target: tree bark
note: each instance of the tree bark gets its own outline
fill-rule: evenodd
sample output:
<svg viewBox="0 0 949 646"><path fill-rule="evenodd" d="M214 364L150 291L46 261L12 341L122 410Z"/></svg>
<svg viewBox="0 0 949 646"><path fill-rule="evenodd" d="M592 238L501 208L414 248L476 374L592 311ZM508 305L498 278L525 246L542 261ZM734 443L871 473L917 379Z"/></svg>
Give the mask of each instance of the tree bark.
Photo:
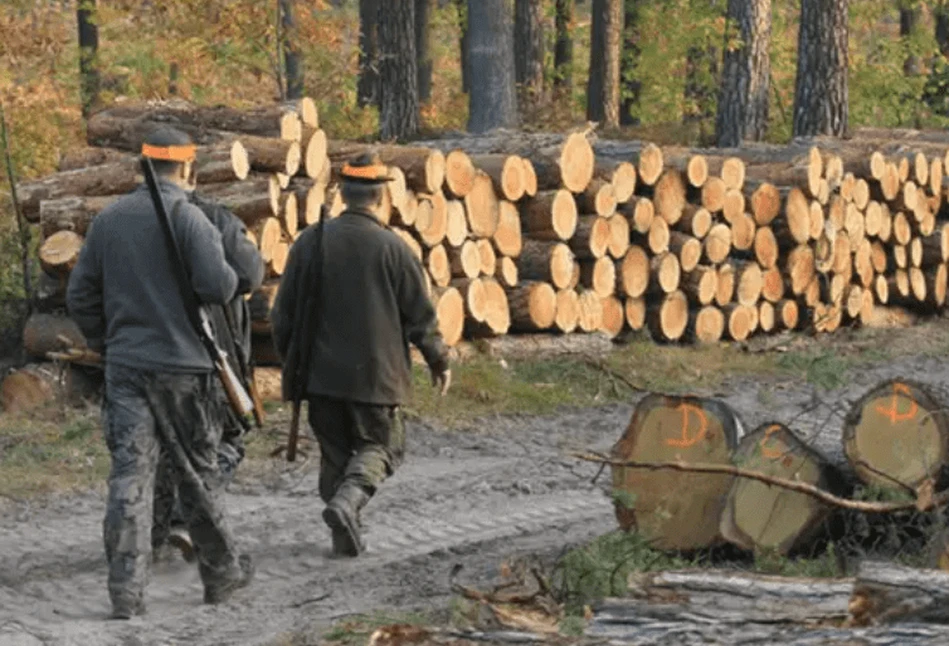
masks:
<svg viewBox="0 0 949 646"><path fill-rule="evenodd" d="M496 128L511 128L517 126L517 103L515 90L513 24L506 0L468 0L468 60L470 76L470 104L468 130L474 133L480 133Z"/></svg>
<svg viewBox="0 0 949 646"><path fill-rule="evenodd" d="M949 5L942 7L938 7L934 9L935 19L935 36L939 49L943 56L949 57Z"/></svg>
<svg viewBox="0 0 949 646"><path fill-rule="evenodd" d="M764 137L768 126L770 75L771 0L729 0L723 76L719 98L716 131L718 147L738 147L743 140L761 141Z"/></svg>
<svg viewBox="0 0 949 646"><path fill-rule="evenodd" d="M301 65L301 57L297 45L297 36L293 11L293 0L280 0L280 7L286 86L285 98L291 100L303 98L303 73Z"/></svg>
<svg viewBox="0 0 949 646"><path fill-rule="evenodd" d="M917 25L919 17L919 7L908 4L900 7L900 38L909 47L909 41L913 35ZM904 74L908 76L915 76L920 74L920 61L918 56L909 54L904 62Z"/></svg>
<svg viewBox="0 0 949 646"><path fill-rule="evenodd" d="M416 51L418 71L418 87L419 101L423 103L428 102L431 98L433 66L432 50L431 46L432 36L431 20L436 0L415 0L415 25Z"/></svg>
<svg viewBox="0 0 949 646"><path fill-rule="evenodd" d="M623 4L621 0L593 0L590 64L587 97L587 119L598 122L607 127L618 127L620 106L620 66L621 38L623 23Z"/></svg>
<svg viewBox="0 0 949 646"><path fill-rule="evenodd" d="M543 8L541 0L515 0L515 71L516 81L520 89L519 100L521 107L540 101L543 97L544 85L544 53Z"/></svg>
<svg viewBox="0 0 949 646"><path fill-rule="evenodd" d="M822 135L842 136L848 128L848 16L849 0L802 0L798 48L798 62L795 94L793 132L794 137Z"/></svg>
<svg viewBox="0 0 949 646"><path fill-rule="evenodd" d="M419 128L419 107L417 61L415 46L415 33L414 0L389 0L380 5L379 22L380 66L380 135L383 140L402 139L415 134Z"/></svg>
<svg viewBox="0 0 949 646"><path fill-rule="evenodd" d="M80 0L77 10L78 37L80 53L81 99L82 116L86 117L99 100L100 76L96 59L98 46L98 27L96 21L96 0Z"/></svg>
<svg viewBox="0 0 949 646"><path fill-rule="evenodd" d="M378 104L379 98L379 75L378 62L379 36L378 32L379 0L359 0L360 33L359 76L357 88L357 103L359 107L364 107Z"/></svg>
<svg viewBox="0 0 949 646"><path fill-rule="evenodd" d="M568 89L572 87L573 44L572 33L574 27L575 9L575 0L556 0L556 15L555 19L556 33L555 55L554 59L555 69L555 86L559 88Z"/></svg>
<svg viewBox="0 0 949 646"><path fill-rule="evenodd" d="M462 92L467 94L470 90L470 72L468 56L468 25L467 0L454 0L458 16L459 29L460 33L460 58L462 77Z"/></svg>
<svg viewBox="0 0 949 646"><path fill-rule="evenodd" d="M640 14L641 0L625 0L623 43L621 58L621 72L623 92L620 114L620 125L639 125L640 119L632 114L639 102L641 83L637 78L641 52Z"/></svg>

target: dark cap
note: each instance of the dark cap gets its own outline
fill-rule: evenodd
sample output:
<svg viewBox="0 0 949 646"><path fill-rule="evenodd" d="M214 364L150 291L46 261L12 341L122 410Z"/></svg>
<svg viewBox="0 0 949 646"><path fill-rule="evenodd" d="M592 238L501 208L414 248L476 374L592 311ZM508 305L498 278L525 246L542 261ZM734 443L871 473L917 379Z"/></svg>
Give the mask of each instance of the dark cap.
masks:
<svg viewBox="0 0 949 646"><path fill-rule="evenodd" d="M367 184L381 184L395 179L389 175L389 168L381 160L377 153L364 153L354 158L343 166L340 174L343 181Z"/></svg>

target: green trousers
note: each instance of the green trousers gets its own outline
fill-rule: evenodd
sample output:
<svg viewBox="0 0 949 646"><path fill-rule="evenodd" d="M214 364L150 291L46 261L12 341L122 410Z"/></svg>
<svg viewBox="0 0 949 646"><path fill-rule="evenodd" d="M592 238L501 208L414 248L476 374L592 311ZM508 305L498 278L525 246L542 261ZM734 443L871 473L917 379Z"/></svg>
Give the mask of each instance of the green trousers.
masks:
<svg viewBox="0 0 949 646"><path fill-rule="evenodd" d="M343 482L348 481L359 486L370 496L374 495L379 485L394 473L404 459L405 435L401 412L399 406L381 406L311 395L308 399L308 416L310 425L319 443L321 454L319 492L323 501L328 503Z"/></svg>

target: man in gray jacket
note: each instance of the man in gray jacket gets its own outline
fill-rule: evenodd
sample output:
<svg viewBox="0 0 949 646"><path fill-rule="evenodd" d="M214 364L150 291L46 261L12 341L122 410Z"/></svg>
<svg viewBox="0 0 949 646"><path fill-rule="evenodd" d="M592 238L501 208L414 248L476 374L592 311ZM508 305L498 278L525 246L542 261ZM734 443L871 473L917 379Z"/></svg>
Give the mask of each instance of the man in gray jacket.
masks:
<svg viewBox="0 0 949 646"><path fill-rule="evenodd" d="M324 240L318 247L318 227L310 227L301 234L291 250L271 314L275 346L281 357L298 356L301 336L312 335L312 352L299 363L307 367L305 388L310 426L319 442L321 455L320 496L327 505L322 517L331 530L336 555L357 556L366 548L360 532L359 513L381 484L402 463L405 440L400 408L411 389L409 342L419 348L430 369L433 382L444 395L450 384L449 364L432 303L428 297L421 264L397 235L380 224L378 217L384 205L383 192L388 170L376 157L366 155L343 167L341 190L347 209L338 218L322 223ZM293 329L296 310L306 304L315 308L312 329ZM284 361L283 392L293 393L295 386ZM316 268L318 286L309 282L311 265ZM318 303L312 303L314 293L319 295Z"/></svg>
<svg viewBox="0 0 949 646"><path fill-rule="evenodd" d="M264 279L265 269L261 255L255 244L248 239L244 223L224 206L201 196L194 190L188 196L189 202L198 207L221 234L226 262L237 273L238 285L234 298L226 305L208 307L215 338L227 355L235 374L241 374L248 363L251 351L251 323L248 305L244 297L260 287ZM158 557L177 547L187 561L193 561L195 556L180 498L173 463L164 453L159 464L156 479L152 534L153 553ZM223 428L218 459L225 486L233 480L238 465L244 456L243 436L249 426L246 420L239 417L225 399L220 406Z"/></svg>
<svg viewBox="0 0 949 646"><path fill-rule="evenodd" d="M114 618L127 618L145 612L144 595L151 555L152 498L160 449L173 460L191 536L196 545L205 603L219 603L250 582L254 569L249 556L240 554L223 509L218 451L223 429L217 408L222 388L209 355L188 318L161 225L146 184L99 212L89 229L67 289L67 308L93 348L102 353L105 371L105 391L102 413L105 439L111 454L107 509L103 525L106 556L109 564L108 585ZM198 208L188 203L186 192L194 184L194 147L186 135L168 127L150 134L141 153L153 159L158 183L194 294L199 302L225 305L234 297L239 279L226 260L220 233Z"/></svg>

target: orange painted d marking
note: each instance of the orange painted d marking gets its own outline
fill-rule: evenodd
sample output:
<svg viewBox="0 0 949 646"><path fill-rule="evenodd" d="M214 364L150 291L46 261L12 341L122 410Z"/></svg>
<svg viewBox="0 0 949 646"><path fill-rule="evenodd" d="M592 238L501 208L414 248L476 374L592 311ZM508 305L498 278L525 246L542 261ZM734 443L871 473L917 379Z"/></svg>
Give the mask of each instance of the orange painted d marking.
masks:
<svg viewBox="0 0 949 646"><path fill-rule="evenodd" d="M911 420L916 417L919 409L918 404L912 396L910 389L907 385L897 383L893 385L893 394L891 403L889 409L881 405L876 405L875 410L882 415L889 418L892 424L899 422ZM900 412L898 407L900 394L904 396L910 401L910 409L906 412Z"/></svg>
<svg viewBox="0 0 949 646"><path fill-rule="evenodd" d="M687 448L693 446L706 437L708 429L708 419L705 412L701 409L689 404L683 403L678 407L682 412L681 438L666 439L666 445L681 448ZM699 423L699 430L693 435L689 436L690 418L690 412L693 412Z"/></svg>

